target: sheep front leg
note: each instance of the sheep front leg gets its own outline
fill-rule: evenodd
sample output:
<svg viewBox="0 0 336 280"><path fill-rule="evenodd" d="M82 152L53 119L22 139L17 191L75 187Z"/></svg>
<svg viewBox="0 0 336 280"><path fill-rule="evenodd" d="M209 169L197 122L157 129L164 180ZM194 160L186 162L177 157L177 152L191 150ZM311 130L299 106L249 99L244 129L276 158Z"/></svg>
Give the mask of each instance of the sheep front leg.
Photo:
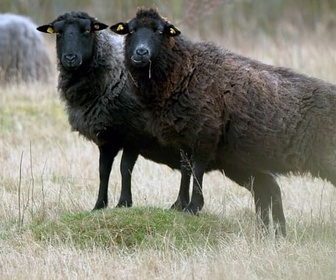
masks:
<svg viewBox="0 0 336 280"><path fill-rule="evenodd" d="M100 180L98 198L94 207L93 210L97 210L99 209L106 208L108 205L108 186L110 174L112 167L113 161L119 150L119 146L115 146L103 145L104 146L99 146L99 176Z"/></svg>
<svg viewBox="0 0 336 280"><path fill-rule="evenodd" d="M190 174L190 169L188 168L182 163L181 168L181 180L179 193L176 201L171 207L171 209L174 209L179 211L183 211L188 205L190 201L189 191L190 179L191 175Z"/></svg>
<svg viewBox="0 0 336 280"><path fill-rule="evenodd" d="M121 160L120 168L122 179L121 193L119 201L116 207L131 207L132 205L131 181L131 177L134 166L140 152L136 151L132 150L133 149L124 148Z"/></svg>
<svg viewBox="0 0 336 280"><path fill-rule="evenodd" d="M195 215L199 213L203 207L204 203L204 199L202 189L203 176L206 168L206 163L203 161L194 161L194 166L192 171L193 175L193 188L192 193L191 200L189 204L184 210L184 212L190 213Z"/></svg>

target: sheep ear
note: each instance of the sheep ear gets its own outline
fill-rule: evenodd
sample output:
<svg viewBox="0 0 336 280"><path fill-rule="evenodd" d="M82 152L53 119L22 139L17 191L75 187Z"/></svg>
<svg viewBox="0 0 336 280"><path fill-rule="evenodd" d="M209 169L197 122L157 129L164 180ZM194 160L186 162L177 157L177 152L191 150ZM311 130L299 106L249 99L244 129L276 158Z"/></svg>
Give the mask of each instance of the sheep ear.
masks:
<svg viewBox="0 0 336 280"><path fill-rule="evenodd" d="M41 32L52 34L54 33L54 29L52 25L50 24L46 24L48 25L44 25L37 27L37 30Z"/></svg>
<svg viewBox="0 0 336 280"><path fill-rule="evenodd" d="M92 23L92 29L93 31L97 31L105 29L109 26L101 22L97 21L96 21Z"/></svg>
<svg viewBox="0 0 336 280"><path fill-rule="evenodd" d="M128 23L124 23L120 22L120 23L115 24L110 27L110 30L118 34L123 35L128 34L129 32L129 30Z"/></svg>
<svg viewBox="0 0 336 280"><path fill-rule="evenodd" d="M181 34L181 31L175 27L175 26L171 24L167 24L164 29L164 33L167 34L167 35L172 37L177 36Z"/></svg>

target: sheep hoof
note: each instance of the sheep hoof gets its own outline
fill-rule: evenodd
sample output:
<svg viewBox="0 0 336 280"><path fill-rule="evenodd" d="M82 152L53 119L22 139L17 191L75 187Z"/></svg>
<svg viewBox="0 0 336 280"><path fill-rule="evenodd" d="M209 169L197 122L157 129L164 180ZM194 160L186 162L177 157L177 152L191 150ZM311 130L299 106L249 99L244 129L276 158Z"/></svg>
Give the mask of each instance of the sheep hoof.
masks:
<svg viewBox="0 0 336 280"><path fill-rule="evenodd" d="M117 205L116 204L116 208L127 208L132 207L132 201L128 202L130 201L119 201Z"/></svg>
<svg viewBox="0 0 336 280"><path fill-rule="evenodd" d="M184 209L183 212L187 214L192 215L199 216L199 212L200 212L198 207L191 207L190 205Z"/></svg>
<svg viewBox="0 0 336 280"><path fill-rule="evenodd" d="M107 208L107 203L103 201L97 201L93 209L91 210L93 211L100 210L106 208Z"/></svg>
<svg viewBox="0 0 336 280"><path fill-rule="evenodd" d="M184 203L179 200L177 200L171 207L172 210L180 211L180 212L184 210L187 207L188 203Z"/></svg>

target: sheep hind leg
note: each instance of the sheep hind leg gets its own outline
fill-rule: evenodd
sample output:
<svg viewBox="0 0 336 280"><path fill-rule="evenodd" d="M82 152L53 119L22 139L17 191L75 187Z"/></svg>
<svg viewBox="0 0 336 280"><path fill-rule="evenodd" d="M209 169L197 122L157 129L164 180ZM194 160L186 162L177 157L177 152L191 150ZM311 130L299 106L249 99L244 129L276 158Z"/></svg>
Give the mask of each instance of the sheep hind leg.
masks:
<svg viewBox="0 0 336 280"><path fill-rule="evenodd" d="M268 233L269 225L269 209L272 209L272 216L276 236L286 236L286 224L282 204L281 193L280 188L273 176L270 174L248 171L229 164L223 169L226 176L241 186L250 190L253 194L258 223L258 227L261 232ZM254 180L250 179L254 178Z"/></svg>
<svg viewBox="0 0 336 280"><path fill-rule="evenodd" d="M257 174L254 179L252 191L254 197L256 212L257 213L258 227L262 235L263 234L268 233L269 225L269 211L271 208L275 235L278 237L282 236L285 237L286 235L286 223L282 204L281 191L279 186L274 178L271 174Z"/></svg>
<svg viewBox="0 0 336 280"><path fill-rule="evenodd" d="M328 167L320 168L322 169L318 172L312 172L312 175L316 177L321 177L319 178L324 179L328 181L335 187L336 187L336 167L331 169L330 164L327 164ZM326 166L325 164L324 166Z"/></svg>

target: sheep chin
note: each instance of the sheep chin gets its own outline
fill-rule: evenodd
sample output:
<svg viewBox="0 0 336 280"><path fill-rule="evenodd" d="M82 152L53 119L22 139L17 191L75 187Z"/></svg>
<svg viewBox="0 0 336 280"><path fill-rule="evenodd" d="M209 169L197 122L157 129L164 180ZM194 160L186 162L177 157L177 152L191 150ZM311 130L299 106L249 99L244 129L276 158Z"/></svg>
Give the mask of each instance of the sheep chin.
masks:
<svg viewBox="0 0 336 280"><path fill-rule="evenodd" d="M139 59L133 56L131 58L132 65L136 67L140 67L139 68L147 66L151 61L149 60Z"/></svg>
<svg viewBox="0 0 336 280"><path fill-rule="evenodd" d="M70 71L74 71L78 70L81 64L77 65L64 65L63 63L63 67L67 70Z"/></svg>
<svg viewBox="0 0 336 280"><path fill-rule="evenodd" d="M82 64L82 62L78 62L80 63L62 63L63 67L69 71L76 71Z"/></svg>

